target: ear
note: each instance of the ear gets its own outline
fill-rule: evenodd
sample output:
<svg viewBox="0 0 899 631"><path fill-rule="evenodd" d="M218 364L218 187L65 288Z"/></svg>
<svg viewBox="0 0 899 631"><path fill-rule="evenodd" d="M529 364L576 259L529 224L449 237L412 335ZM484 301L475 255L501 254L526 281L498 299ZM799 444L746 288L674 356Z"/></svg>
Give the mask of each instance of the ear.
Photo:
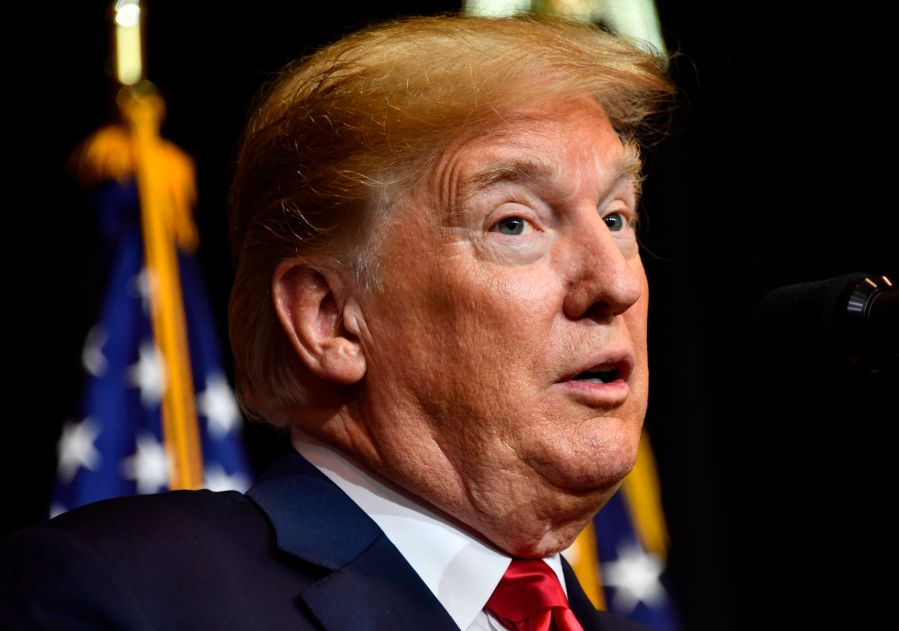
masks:
<svg viewBox="0 0 899 631"><path fill-rule="evenodd" d="M355 302L349 294L352 288L338 274L325 271L317 271L300 261L281 261L275 271L272 287L274 305L279 319L298 356L311 372L324 380L341 384L352 384L361 380L366 371L366 363L358 334L357 313L347 324L345 315L348 310L356 314Z"/></svg>

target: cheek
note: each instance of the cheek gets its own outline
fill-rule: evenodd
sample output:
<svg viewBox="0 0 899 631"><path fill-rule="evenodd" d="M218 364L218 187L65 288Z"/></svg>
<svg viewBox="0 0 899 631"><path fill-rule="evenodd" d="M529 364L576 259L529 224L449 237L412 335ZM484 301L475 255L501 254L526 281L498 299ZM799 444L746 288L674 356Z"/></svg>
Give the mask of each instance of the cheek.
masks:
<svg viewBox="0 0 899 631"><path fill-rule="evenodd" d="M480 311L497 330L519 335L526 339L533 336L544 336L548 334L548 328L557 315L561 314L564 297L564 286L558 275L544 263L518 268L494 267L481 280L482 305Z"/></svg>
<svg viewBox="0 0 899 631"><path fill-rule="evenodd" d="M561 312L563 287L557 276L540 264L517 267L494 265L464 266L457 260L451 260L429 280L427 291L417 298L421 303L419 308L428 314L425 318L439 320L455 335L465 335L469 341L462 340L472 353L477 353L477 340L490 346L509 347L544 337L548 331L539 332L534 330L548 325L556 314Z"/></svg>
<svg viewBox="0 0 899 631"><path fill-rule="evenodd" d="M645 409L645 400L647 396L648 382L648 360L647 335L649 291L645 275L640 267L642 290L641 297L623 316L633 347L636 361L634 379L635 396L639 399L643 399L643 405Z"/></svg>
<svg viewBox="0 0 899 631"><path fill-rule="evenodd" d="M479 291L478 283L451 257L447 260L432 261L423 267L424 258L408 263L408 280L401 283L393 282L388 292L376 299L369 310L371 336L366 350L372 357L371 368L401 387L413 390L430 391L430 396L438 396L440 392L450 392L466 386L466 381L482 359L478 352L496 335L488 335L486 321L490 320L489 291Z"/></svg>
<svg viewBox="0 0 899 631"><path fill-rule="evenodd" d="M492 380L492 374L500 375L501 390L492 396L500 398L507 396L523 399L531 393L534 380L544 380L546 371L545 361L555 351L552 347L557 338L553 335L555 323L561 311L563 293L561 284L556 277L535 266L524 269L494 268L494 272L481 279L466 310L455 315L465 321L459 332L466 337L467 348L463 351L477 357L481 365L477 367L480 377Z"/></svg>
<svg viewBox="0 0 899 631"><path fill-rule="evenodd" d="M635 317L638 321L636 325L639 331L639 338L633 341L645 349L646 345L647 326L648 320L649 290L648 282L641 263L639 270L641 281L641 297L634 306Z"/></svg>
<svg viewBox="0 0 899 631"><path fill-rule="evenodd" d="M411 391L418 402L433 418L452 423L454 419L497 419L510 413L509 407L537 404L529 399L534 393L533 382L546 376L545 359L551 351L551 326L561 307L561 283L542 274L526 273L522 270L494 269L476 274L449 263L440 273L433 274L421 292L407 295L392 304L400 318L383 328L384 338L373 341L373 351L380 355L378 363L386 368L395 386ZM473 440L469 433L482 425L476 422L459 430L459 439Z"/></svg>

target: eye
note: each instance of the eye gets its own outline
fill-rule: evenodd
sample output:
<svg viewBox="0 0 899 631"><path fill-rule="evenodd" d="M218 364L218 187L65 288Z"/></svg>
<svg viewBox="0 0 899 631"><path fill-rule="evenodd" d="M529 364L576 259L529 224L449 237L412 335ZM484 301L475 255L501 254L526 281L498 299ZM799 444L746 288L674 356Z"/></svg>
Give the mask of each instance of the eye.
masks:
<svg viewBox="0 0 899 631"><path fill-rule="evenodd" d="M621 213L611 213L603 217L603 219L610 231L615 232L623 230L628 224L626 217Z"/></svg>
<svg viewBox="0 0 899 631"><path fill-rule="evenodd" d="M496 231L506 235L516 236L524 233L528 226L527 221L520 217L508 217L498 222L494 227Z"/></svg>

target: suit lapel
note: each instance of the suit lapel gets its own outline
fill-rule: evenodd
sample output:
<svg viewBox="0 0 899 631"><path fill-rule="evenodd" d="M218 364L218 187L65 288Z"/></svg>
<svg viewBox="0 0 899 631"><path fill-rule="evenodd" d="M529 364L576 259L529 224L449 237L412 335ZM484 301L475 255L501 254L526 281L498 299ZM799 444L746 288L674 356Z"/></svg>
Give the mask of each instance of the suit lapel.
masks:
<svg viewBox="0 0 899 631"><path fill-rule="evenodd" d="M267 515L274 529L278 548L297 558L331 570L339 569L363 552L382 533L375 523L369 518L334 484L298 454L291 454L280 461L265 473L247 494Z"/></svg>
<svg viewBox="0 0 899 631"><path fill-rule="evenodd" d="M338 571L313 585L301 594L302 599L327 629L341 629L367 631L393 631L397 629L418 629L458 631L457 626L436 598L385 536L381 536L361 555Z"/></svg>
<svg viewBox="0 0 899 631"><path fill-rule="evenodd" d="M446 611L404 558L378 527L354 502L312 465L297 454L292 454L270 469L247 494L267 514L274 528L278 548L294 557L332 571L321 579L304 588L298 596L326 630L348 629L368 631L416 628L459 631Z"/></svg>
<svg viewBox="0 0 899 631"><path fill-rule="evenodd" d="M595 608L583 590L569 563L562 557L563 574L570 608L583 627L585 631L609 631L607 626L603 624L600 613Z"/></svg>

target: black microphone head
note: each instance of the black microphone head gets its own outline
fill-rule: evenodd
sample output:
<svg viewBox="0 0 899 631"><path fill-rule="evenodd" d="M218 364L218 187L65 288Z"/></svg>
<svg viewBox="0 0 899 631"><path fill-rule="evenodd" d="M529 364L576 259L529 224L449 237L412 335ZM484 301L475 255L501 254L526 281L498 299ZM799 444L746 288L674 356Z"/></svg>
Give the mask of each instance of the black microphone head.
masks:
<svg viewBox="0 0 899 631"><path fill-rule="evenodd" d="M786 286L771 291L758 303L755 313L757 350L763 355L785 358L795 364L827 370L836 367L852 366L866 370L877 370L893 363L895 358L896 312L896 296L899 291L888 278L858 273L852 273L824 280Z"/></svg>

